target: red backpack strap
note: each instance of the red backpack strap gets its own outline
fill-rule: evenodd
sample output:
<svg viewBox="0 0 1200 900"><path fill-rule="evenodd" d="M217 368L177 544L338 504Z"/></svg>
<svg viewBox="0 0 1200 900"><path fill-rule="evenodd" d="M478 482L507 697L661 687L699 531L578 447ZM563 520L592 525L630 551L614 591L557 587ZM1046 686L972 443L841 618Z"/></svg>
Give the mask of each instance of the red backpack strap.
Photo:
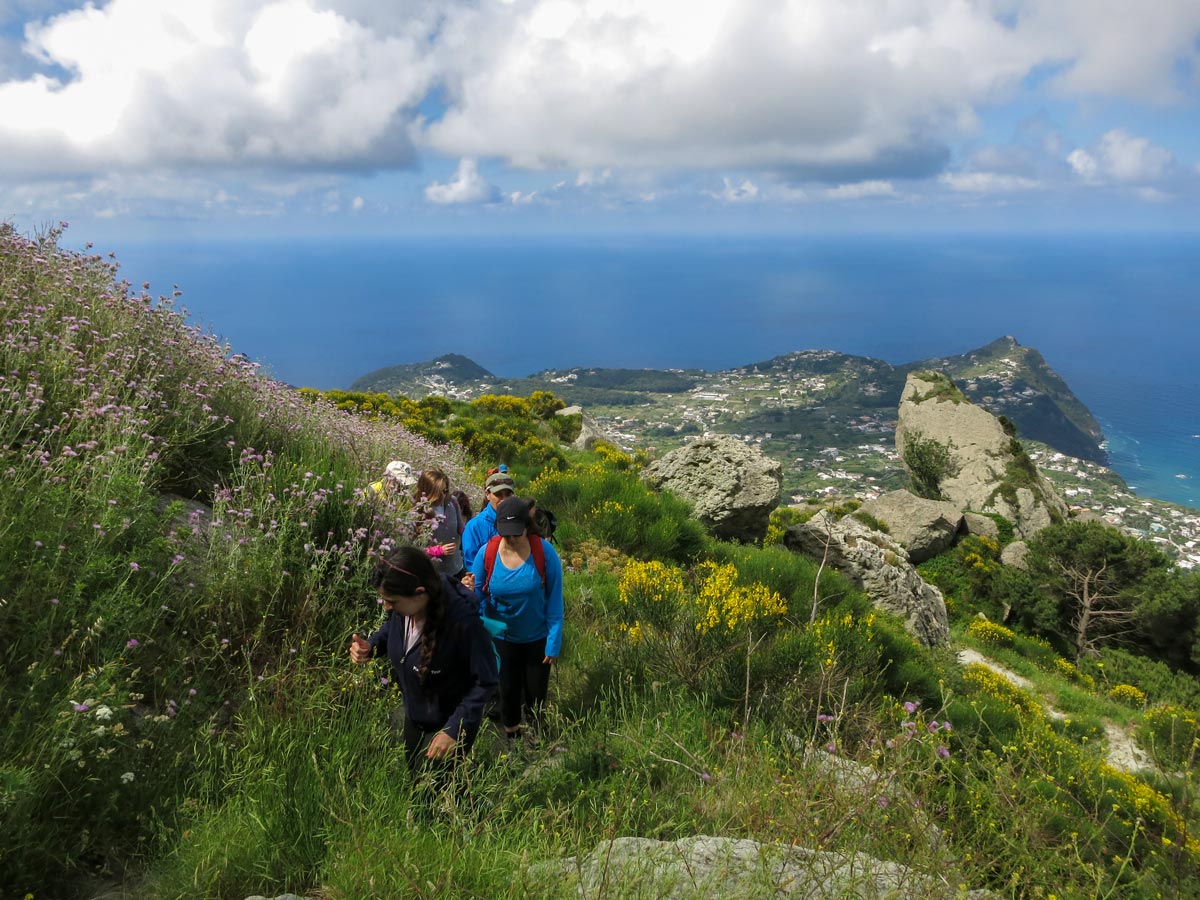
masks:
<svg viewBox="0 0 1200 900"><path fill-rule="evenodd" d="M542 537L530 535L530 540L531 554L536 568L541 578L543 586L546 584L546 570L545 553L543 541Z"/></svg>
<svg viewBox="0 0 1200 900"><path fill-rule="evenodd" d="M484 594L488 593L490 579L494 569L497 555L502 539L500 536L492 536L486 545L484 561L485 563L485 579L481 591Z"/></svg>

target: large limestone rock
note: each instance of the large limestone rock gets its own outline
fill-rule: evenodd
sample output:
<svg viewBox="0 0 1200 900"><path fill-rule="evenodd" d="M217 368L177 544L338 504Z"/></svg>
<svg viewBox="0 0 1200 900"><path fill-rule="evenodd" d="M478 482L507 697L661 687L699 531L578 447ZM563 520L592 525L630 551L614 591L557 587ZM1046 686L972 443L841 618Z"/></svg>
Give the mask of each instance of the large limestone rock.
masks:
<svg viewBox="0 0 1200 900"><path fill-rule="evenodd" d="M1042 476L1018 442L991 413L974 405L941 373L923 372L909 374L902 394L896 433L897 451L918 493L946 500L963 510L1001 514L1012 522L1018 538L1028 538L1053 522L1066 520L1068 508L1051 484Z"/></svg>
<svg viewBox="0 0 1200 900"><path fill-rule="evenodd" d="M963 515L954 504L919 497L906 490L895 490L863 505L860 511L872 517L887 526L890 537L906 549L909 561L916 564L934 557L952 545L963 524Z"/></svg>
<svg viewBox="0 0 1200 900"><path fill-rule="evenodd" d="M837 569L867 594L873 604L899 616L916 639L929 646L941 646L949 641L948 619L944 599L940 591L923 580L908 561L905 549L887 536L872 529L850 516L838 520L827 511L822 511L807 522L790 527L784 534L784 545Z"/></svg>
<svg viewBox="0 0 1200 900"><path fill-rule="evenodd" d="M712 900L719 897L746 900L787 897L821 900L852 897L864 900L945 900L964 897L974 900L994 896L984 891L959 892L958 887L894 862L884 861L856 852L820 852L792 845L759 843L752 840L709 836L696 836L668 842L636 837L621 837L602 843L589 853L536 867L533 877L560 885L565 878L582 898L619 897L625 900Z"/></svg>
<svg viewBox="0 0 1200 900"><path fill-rule="evenodd" d="M985 515L968 511L963 514L964 527L967 534L987 538L994 541L1000 541L1000 529L996 521Z"/></svg>
<svg viewBox="0 0 1200 900"><path fill-rule="evenodd" d="M770 513L779 504L782 473L780 464L731 436L717 435L696 440L656 461L646 468L643 476L656 488L669 490L691 503L696 517L717 537L737 541L759 541L765 536Z"/></svg>

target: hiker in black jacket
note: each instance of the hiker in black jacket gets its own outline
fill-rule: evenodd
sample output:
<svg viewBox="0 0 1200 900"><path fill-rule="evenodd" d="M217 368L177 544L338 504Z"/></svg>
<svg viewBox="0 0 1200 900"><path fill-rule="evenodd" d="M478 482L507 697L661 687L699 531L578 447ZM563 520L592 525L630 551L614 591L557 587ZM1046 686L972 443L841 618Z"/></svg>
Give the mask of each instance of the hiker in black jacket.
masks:
<svg viewBox="0 0 1200 900"><path fill-rule="evenodd" d="M404 696L404 738L409 768L416 771L432 762L445 767L468 753L482 722L484 705L497 689L498 673L491 638L481 622L476 597L458 582L438 574L429 558L416 547L404 547L378 562L371 579L388 613L383 626L366 640L355 634L350 647L350 661L360 664L386 654Z"/></svg>

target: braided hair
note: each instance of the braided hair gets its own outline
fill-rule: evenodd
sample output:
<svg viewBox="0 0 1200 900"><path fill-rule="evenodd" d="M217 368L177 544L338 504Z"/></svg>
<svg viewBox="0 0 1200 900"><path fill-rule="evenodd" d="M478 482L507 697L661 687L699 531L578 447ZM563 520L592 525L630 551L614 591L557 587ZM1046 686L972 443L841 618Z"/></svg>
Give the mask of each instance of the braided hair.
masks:
<svg viewBox="0 0 1200 900"><path fill-rule="evenodd" d="M371 585L387 594L404 597L416 596L419 588L423 588L428 599L419 644L420 649L419 676L422 683L426 681L444 619L445 613L445 599L441 579L429 557L417 547L403 546L386 557L378 560L370 580Z"/></svg>

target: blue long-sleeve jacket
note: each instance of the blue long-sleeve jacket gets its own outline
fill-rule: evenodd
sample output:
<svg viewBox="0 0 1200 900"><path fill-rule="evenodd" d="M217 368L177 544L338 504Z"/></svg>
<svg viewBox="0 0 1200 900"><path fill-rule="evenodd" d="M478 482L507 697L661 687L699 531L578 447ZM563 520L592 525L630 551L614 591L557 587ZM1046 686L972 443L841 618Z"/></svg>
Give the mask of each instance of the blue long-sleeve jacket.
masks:
<svg viewBox="0 0 1200 900"><path fill-rule="evenodd" d="M459 583L442 575L444 617L425 683L419 679L420 641L406 652L404 636L405 617L390 611L381 628L368 637L374 656L387 656L403 694L406 717L423 725L439 726L456 741L464 729L476 732L482 723L484 706L498 687L498 670L491 638L481 622L476 599Z"/></svg>
<svg viewBox="0 0 1200 900"><path fill-rule="evenodd" d="M564 610L561 560L551 543L543 540L546 569L544 586L531 555L519 569L508 569L497 554L487 595L482 590L486 577L486 551L480 550L472 565L482 615L504 622L508 628L502 639L516 643L527 643L546 638L546 656L559 657L562 646ZM531 534L530 541L543 539Z"/></svg>
<svg viewBox="0 0 1200 900"><path fill-rule="evenodd" d="M491 537L496 536L496 513L490 504L485 503L483 509L466 523L461 539L461 549L465 566L472 567L476 556L482 547L487 544Z"/></svg>

